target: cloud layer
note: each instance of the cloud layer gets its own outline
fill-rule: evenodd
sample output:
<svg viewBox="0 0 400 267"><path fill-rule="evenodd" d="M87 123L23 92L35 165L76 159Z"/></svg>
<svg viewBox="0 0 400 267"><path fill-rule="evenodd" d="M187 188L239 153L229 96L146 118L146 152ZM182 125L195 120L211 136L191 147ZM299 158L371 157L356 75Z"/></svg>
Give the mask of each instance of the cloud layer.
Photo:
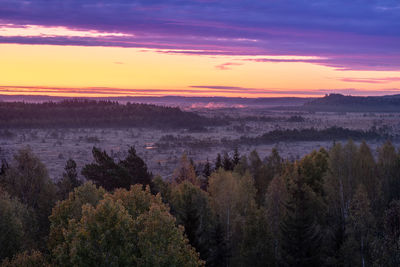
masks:
<svg viewBox="0 0 400 267"><path fill-rule="evenodd" d="M111 1L81 0L22 0L0 0L0 28L7 29L7 34L0 34L0 43L42 44L93 46L138 47L160 49L164 52L214 55L236 55L263 56L286 55L319 57L319 59L295 61L324 65L344 70L400 70L400 3L396 0L325 0L255 0L251 1L237 0L118 0ZM66 35L46 34L46 28L63 27ZM26 34L27 26L37 29L30 34ZM219 68L225 69L233 66L226 65Z"/></svg>

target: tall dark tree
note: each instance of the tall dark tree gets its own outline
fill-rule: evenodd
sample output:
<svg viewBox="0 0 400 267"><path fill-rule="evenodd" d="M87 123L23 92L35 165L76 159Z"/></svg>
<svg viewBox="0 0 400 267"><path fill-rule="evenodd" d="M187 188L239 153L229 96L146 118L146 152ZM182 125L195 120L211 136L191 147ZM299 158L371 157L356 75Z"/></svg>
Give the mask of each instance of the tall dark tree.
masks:
<svg viewBox="0 0 400 267"><path fill-rule="evenodd" d="M225 153L223 159L222 163L224 170L229 171L233 170L234 166L232 161L228 153Z"/></svg>
<svg viewBox="0 0 400 267"><path fill-rule="evenodd" d="M0 176L4 175L6 171L9 167L9 166L6 160L4 159L1 160L0 172Z"/></svg>
<svg viewBox="0 0 400 267"><path fill-rule="evenodd" d="M233 159L232 157L232 162L234 166L234 167L238 165L240 161L240 155L238 151L238 150L237 146L234 150Z"/></svg>
<svg viewBox="0 0 400 267"><path fill-rule="evenodd" d="M260 206L264 205L265 199L265 194L267 190L269 182L272 180L272 177L268 177L266 167L263 163L258 154L256 150L255 150L250 153L249 158L249 168L250 172L254 179L254 184L257 191L256 196L256 201L259 206Z"/></svg>
<svg viewBox="0 0 400 267"><path fill-rule="evenodd" d="M177 218L177 223L184 227L184 231L191 245L200 253L200 257L204 260L207 260L209 256L209 241L212 224L212 214L208 194L188 181L184 181L184 182L175 186L172 190L170 201L171 213L173 215Z"/></svg>
<svg viewBox="0 0 400 267"><path fill-rule="evenodd" d="M34 214L32 219L32 223L36 219L38 223L38 229L34 229L36 236L36 240L40 241L45 238L48 232L49 224L48 216L50 215L53 206L56 201L56 190L55 186L49 177L45 166L29 147L20 150L14 155L14 159L10 165L10 167L2 177L0 177L0 186L12 196L18 199L23 204L33 210ZM32 225L32 229L36 226Z"/></svg>
<svg viewBox="0 0 400 267"><path fill-rule="evenodd" d="M203 175L204 177L208 177L210 176L212 171L211 166L211 165L208 159L207 160L203 168Z"/></svg>
<svg viewBox="0 0 400 267"><path fill-rule="evenodd" d="M85 166L82 170L82 175L86 176L86 179L94 181L98 185L102 186L107 190L111 191L117 188L124 188L128 189L131 185L138 184L146 185L151 183L151 175L148 171L147 167L143 160L137 155L134 147L130 147L128 151L128 156L123 160L117 163L115 162L113 158L108 155L106 151L102 151L94 146L92 151L94 162Z"/></svg>
<svg viewBox="0 0 400 267"><path fill-rule="evenodd" d="M103 151L98 148L93 147L92 152L94 162L90 164L85 165L82 170L82 174L87 180L91 180L96 184L105 188L105 189L110 191L115 189L115 188L127 186L129 187L129 185L126 185L125 181L120 181L120 177L125 174L119 167L112 157L109 156L106 151Z"/></svg>
<svg viewBox="0 0 400 267"><path fill-rule="evenodd" d="M215 170L218 170L223 167L222 163L222 159L220 154L218 153L215 164Z"/></svg>
<svg viewBox="0 0 400 267"><path fill-rule="evenodd" d="M378 171L382 184L383 196L384 204L386 205L394 199L400 199L400 157L392 143L388 140L383 146L378 149L378 164L377 162Z"/></svg>
<svg viewBox="0 0 400 267"><path fill-rule="evenodd" d="M61 199L65 199L72 190L77 187L81 185L82 185L82 181L78 179L77 167L76 163L73 159L69 159L66 163L62 179L57 183L58 189L58 193Z"/></svg>
<svg viewBox="0 0 400 267"><path fill-rule="evenodd" d="M122 186L126 188L130 185L135 184L150 185L151 183L152 176L149 172L146 164L143 159L138 156L134 147L133 146L129 148L127 157L118 164L127 172L128 178L126 182L127 186Z"/></svg>
<svg viewBox="0 0 400 267"><path fill-rule="evenodd" d="M225 238L226 234L225 234L223 225L219 222L218 218L216 223L212 230L210 240L210 251L209 258L207 262L207 266L214 267L224 267L228 266L230 256L231 256L229 245Z"/></svg>
<svg viewBox="0 0 400 267"><path fill-rule="evenodd" d="M298 174L297 166L290 181L288 192L288 197L289 199L286 205L286 215L281 225L281 233L282 239L281 243L283 264L286 266L296 266L300 267L313 266L321 266L321 234L319 225L317 223L313 209L314 205L314 194L312 190L307 184L304 178Z"/></svg>
<svg viewBox="0 0 400 267"><path fill-rule="evenodd" d="M270 177L271 177L271 181L273 179L275 175L279 175L282 171L283 165L283 160L278 151L276 148L273 148L270 155L265 159L267 167L268 172Z"/></svg>
<svg viewBox="0 0 400 267"><path fill-rule="evenodd" d="M201 188L206 191L208 187L208 184L209 178L212 172L211 165L208 159L207 160L203 168L202 174L203 176L202 185L201 183Z"/></svg>

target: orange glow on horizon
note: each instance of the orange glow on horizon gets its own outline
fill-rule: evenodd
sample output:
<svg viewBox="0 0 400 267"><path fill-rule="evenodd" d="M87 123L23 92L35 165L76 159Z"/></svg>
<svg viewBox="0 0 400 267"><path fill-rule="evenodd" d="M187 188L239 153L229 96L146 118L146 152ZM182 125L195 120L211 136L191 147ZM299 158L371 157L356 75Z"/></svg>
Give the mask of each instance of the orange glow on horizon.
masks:
<svg viewBox="0 0 400 267"><path fill-rule="evenodd" d="M70 46L1 44L0 85L0 94L21 95L21 94L83 97L90 96L156 96L169 95L202 96L263 97L292 96L322 96L326 93L342 89L357 89L376 94L383 90L399 93L400 83L400 72L392 71L340 71L330 67L304 62L255 62L258 57L240 56L218 56L165 53L150 49L106 47L92 47ZM270 57L280 59L303 59L312 60L318 58L306 57L283 57Z"/></svg>

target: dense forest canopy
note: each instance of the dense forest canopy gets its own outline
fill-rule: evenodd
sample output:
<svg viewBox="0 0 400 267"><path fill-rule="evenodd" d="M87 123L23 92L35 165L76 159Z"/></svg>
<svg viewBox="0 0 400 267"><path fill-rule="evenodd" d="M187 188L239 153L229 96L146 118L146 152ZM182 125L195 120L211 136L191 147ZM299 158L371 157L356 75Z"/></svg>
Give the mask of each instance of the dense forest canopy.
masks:
<svg viewBox="0 0 400 267"><path fill-rule="evenodd" d="M316 111L341 112L400 112L400 95L376 96L360 97L362 96L347 96L340 94L329 94L322 98L317 98L305 103L302 107L303 110Z"/></svg>
<svg viewBox="0 0 400 267"><path fill-rule="evenodd" d="M18 151L11 162L2 161L0 172L0 257L3 266L295 266L400 266L400 152L388 141L377 149L376 158L366 142L356 145L352 140L344 144L336 142L329 150L323 149L313 151L296 161L289 161L282 158L276 148L263 160L255 150L247 155L241 155L239 150L218 155L214 162L199 165L184 154L170 178L164 179L148 172L146 164L131 146L127 157L116 161L100 148L93 148L93 163L88 164L81 170L85 180L80 180L74 159L67 160L62 178L56 183L49 177L46 167L29 148Z"/></svg>
<svg viewBox="0 0 400 267"><path fill-rule="evenodd" d="M164 128L191 128L195 129L212 125L221 124L222 122L215 119L206 118L191 112L186 112L174 107L169 107L146 104L129 103L125 104L119 104L119 102L86 100L75 99L73 100L66 100L59 102L32 103L16 102L0 102L0 128L30 128L53 127L141 127Z"/></svg>
<svg viewBox="0 0 400 267"><path fill-rule="evenodd" d="M296 129L274 130L257 137L248 137L244 136L240 138L239 143L260 144L273 144L279 142L313 141L345 140L350 138L353 140L362 140L381 139L390 137L383 133L379 133L376 129L374 130L371 129L367 131L359 130L354 130L348 129L341 127L328 127L330 128L322 129L311 128L305 129Z"/></svg>

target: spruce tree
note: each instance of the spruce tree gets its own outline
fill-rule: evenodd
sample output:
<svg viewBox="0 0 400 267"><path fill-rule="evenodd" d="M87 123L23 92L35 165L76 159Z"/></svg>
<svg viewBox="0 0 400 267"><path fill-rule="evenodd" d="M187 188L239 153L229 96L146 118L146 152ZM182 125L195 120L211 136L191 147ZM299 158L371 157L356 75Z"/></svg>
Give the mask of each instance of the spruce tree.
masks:
<svg viewBox="0 0 400 267"><path fill-rule="evenodd" d="M320 249L321 245L321 236L319 224L317 224L313 208L313 201L314 194L311 189L306 183L304 178L295 171L289 185L288 196L289 200L286 204L286 215L281 225L281 239L283 265L288 266L296 266L301 267L316 266L320 266L321 262L321 253Z"/></svg>
<svg viewBox="0 0 400 267"><path fill-rule="evenodd" d="M222 163L222 159L220 154L218 153L215 164L215 169L216 171L223 167Z"/></svg>

